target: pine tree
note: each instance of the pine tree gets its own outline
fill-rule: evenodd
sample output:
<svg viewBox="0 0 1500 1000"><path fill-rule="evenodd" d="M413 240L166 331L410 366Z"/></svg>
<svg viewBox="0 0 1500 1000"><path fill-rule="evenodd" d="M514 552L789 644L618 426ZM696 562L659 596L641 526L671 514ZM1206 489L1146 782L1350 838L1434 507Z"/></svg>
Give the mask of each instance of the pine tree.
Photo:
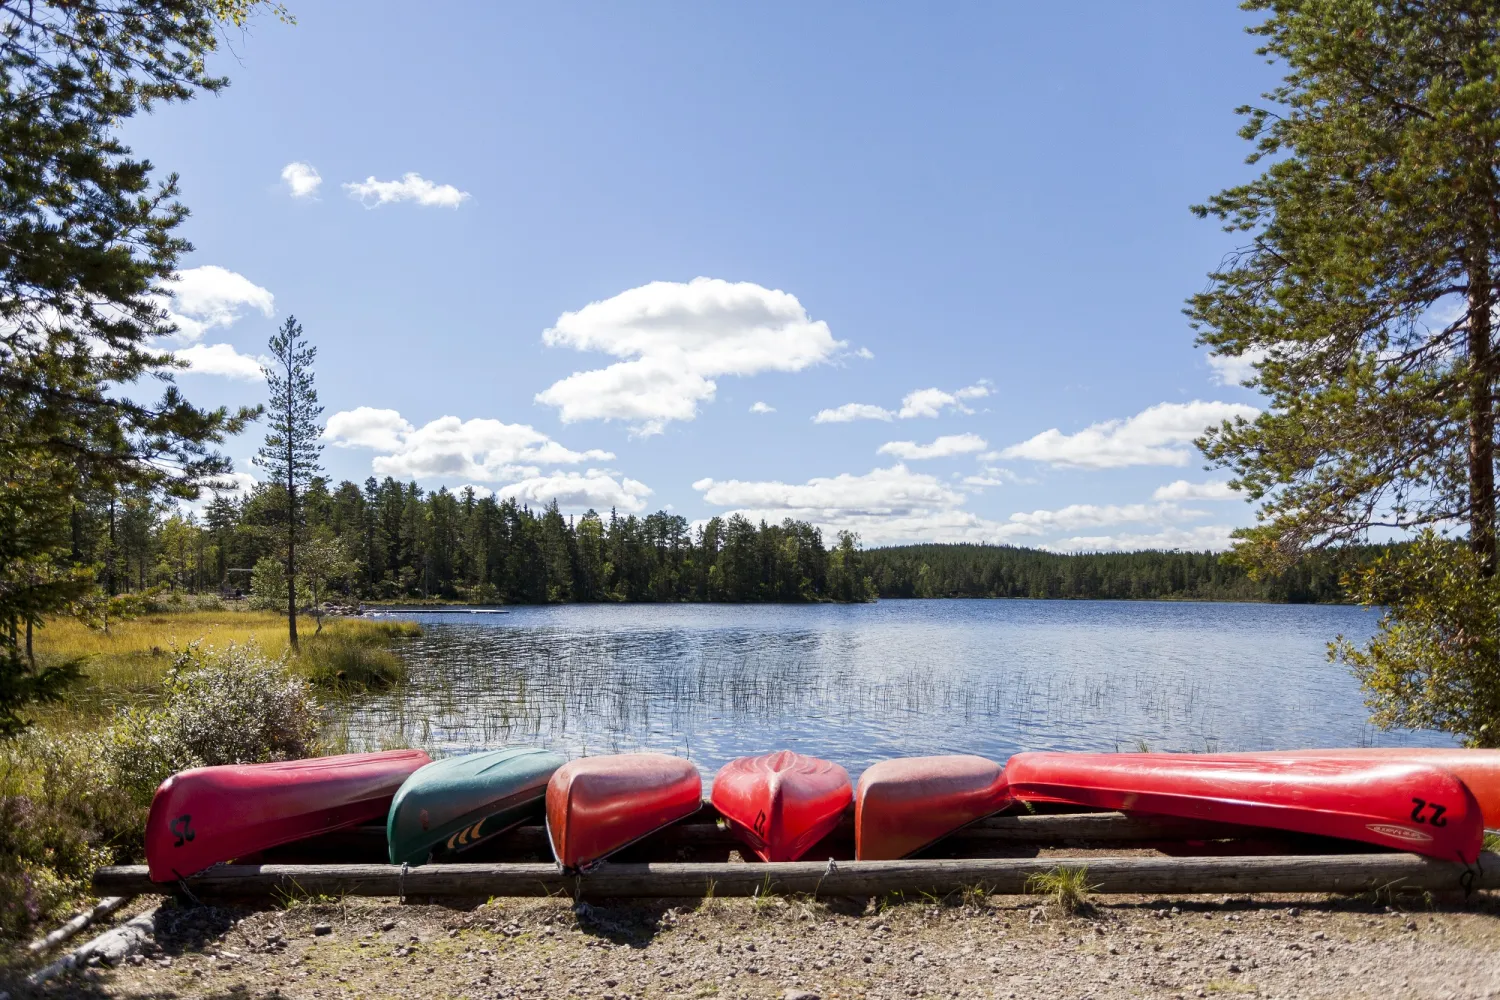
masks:
<svg viewBox="0 0 1500 1000"><path fill-rule="evenodd" d="M322 425L312 366L318 351L303 338L301 325L291 315L269 340L272 363L263 369L268 387L268 431L263 445L254 460L284 491L281 514L284 518L289 642L294 651L298 646L297 619L297 587L296 545L304 505L303 494L320 471Z"/></svg>
<svg viewBox="0 0 1500 1000"><path fill-rule="evenodd" d="M1269 397L1270 407L1254 422L1225 423L1200 442L1210 459L1235 471L1235 485L1262 503L1257 527L1241 532L1236 555L1259 570L1283 568L1306 549L1366 537L1370 529L1441 530L1460 523L1477 580L1494 579L1497 566L1495 456L1497 357L1492 317L1500 297L1500 178L1495 167L1500 131L1500 8L1478 0L1250 0L1245 8L1270 13L1252 32L1266 40L1259 51L1284 63L1288 72L1264 108L1245 108L1243 135L1269 167L1252 182L1226 190L1195 210L1248 239L1189 306L1200 340L1218 355L1255 361L1253 384ZM1406 586L1431 587L1443 577L1398 559L1361 578L1358 593L1373 604ZM1466 642L1464 626L1426 631L1436 657L1447 640ZM1468 738L1500 742L1500 714L1486 737L1465 723ZM1421 675L1424 656L1404 655L1402 670ZM1420 563L1442 548L1425 545L1411 550ZM1476 661L1476 682L1497 672Z"/></svg>

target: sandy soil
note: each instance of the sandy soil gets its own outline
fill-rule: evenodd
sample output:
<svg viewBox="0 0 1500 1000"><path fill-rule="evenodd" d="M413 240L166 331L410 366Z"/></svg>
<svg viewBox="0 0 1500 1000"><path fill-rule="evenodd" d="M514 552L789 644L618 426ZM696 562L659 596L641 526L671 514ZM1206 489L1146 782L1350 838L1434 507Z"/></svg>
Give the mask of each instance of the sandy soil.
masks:
<svg viewBox="0 0 1500 1000"><path fill-rule="evenodd" d="M354 997L642 1000L646 998L1056 998L1103 1000L1131 997L1464 998L1500 997L1500 897L1491 894L1464 901L1249 897L1157 899L1105 896L1091 913L1071 917L1033 898L1001 897L931 901L692 900L575 907L567 900L500 900L452 907L365 899L249 911L211 907L160 910L155 945L120 969L88 969L34 992L12 987L14 997L255 998L338 1000Z"/></svg>

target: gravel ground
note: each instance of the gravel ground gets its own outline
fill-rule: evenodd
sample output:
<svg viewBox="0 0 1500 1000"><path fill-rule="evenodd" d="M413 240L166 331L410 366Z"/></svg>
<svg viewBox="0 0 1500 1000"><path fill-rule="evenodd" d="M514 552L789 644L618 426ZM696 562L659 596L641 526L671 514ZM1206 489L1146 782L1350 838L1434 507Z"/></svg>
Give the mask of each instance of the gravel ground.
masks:
<svg viewBox="0 0 1500 1000"><path fill-rule="evenodd" d="M1148 997L1415 998L1500 998L1500 896L1484 894L1469 901L1312 897L1102 898L1092 912L1072 917L1031 897L995 897L929 901L692 900L575 907L565 900L503 900L452 906L398 904L392 899L298 904L275 909L162 908L154 946L119 969L89 969L32 992L12 986L13 997L248 998L339 1000L355 997L642 1000L653 998L1020 998L1087 1000Z"/></svg>

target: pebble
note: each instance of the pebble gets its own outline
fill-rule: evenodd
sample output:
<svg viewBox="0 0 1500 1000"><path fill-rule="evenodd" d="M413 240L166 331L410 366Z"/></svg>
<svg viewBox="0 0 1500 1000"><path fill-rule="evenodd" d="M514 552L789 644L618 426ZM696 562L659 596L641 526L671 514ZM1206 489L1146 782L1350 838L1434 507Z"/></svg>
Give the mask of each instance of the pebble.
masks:
<svg viewBox="0 0 1500 1000"><path fill-rule="evenodd" d="M385 919L380 925L380 929L383 931L389 931L395 928L397 922L393 919Z"/></svg>
<svg viewBox="0 0 1500 1000"><path fill-rule="evenodd" d="M786 991L783 996L783 1000L821 1000L820 995L810 991L797 989L793 988Z"/></svg>
<svg viewBox="0 0 1500 1000"><path fill-rule="evenodd" d="M331 934L333 930L331 924L325 923L318 923L313 925L312 931L315 936L322 936Z"/></svg>

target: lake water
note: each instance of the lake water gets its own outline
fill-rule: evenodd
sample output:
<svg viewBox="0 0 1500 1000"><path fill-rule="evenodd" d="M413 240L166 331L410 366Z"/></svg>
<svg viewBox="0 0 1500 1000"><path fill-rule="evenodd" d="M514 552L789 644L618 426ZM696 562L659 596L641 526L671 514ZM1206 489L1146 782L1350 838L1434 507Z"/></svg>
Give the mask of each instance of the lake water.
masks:
<svg viewBox="0 0 1500 1000"><path fill-rule="evenodd" d="M349 719L353 743L371 746L394 735L434 751L453 752L519 743L551 747L574 755L646 748L687 755L708 775L734 756L788 748L840 762L855 776L871 763L893 756L972 752L998 760L1023 749L1225 751L1323 746L1452 745L1451 738L1435 732L1383 732L1369 725L1358 684L1343 667L1327 661L1325 644L1339 633L1363 640L1373 631L1376 614L1351 607L1135 602L888 600L866 605L579 605L511 608L506 615L400 614L423 623L426 635L402 647L411 665L411 685L361 701Z"/></svg>

